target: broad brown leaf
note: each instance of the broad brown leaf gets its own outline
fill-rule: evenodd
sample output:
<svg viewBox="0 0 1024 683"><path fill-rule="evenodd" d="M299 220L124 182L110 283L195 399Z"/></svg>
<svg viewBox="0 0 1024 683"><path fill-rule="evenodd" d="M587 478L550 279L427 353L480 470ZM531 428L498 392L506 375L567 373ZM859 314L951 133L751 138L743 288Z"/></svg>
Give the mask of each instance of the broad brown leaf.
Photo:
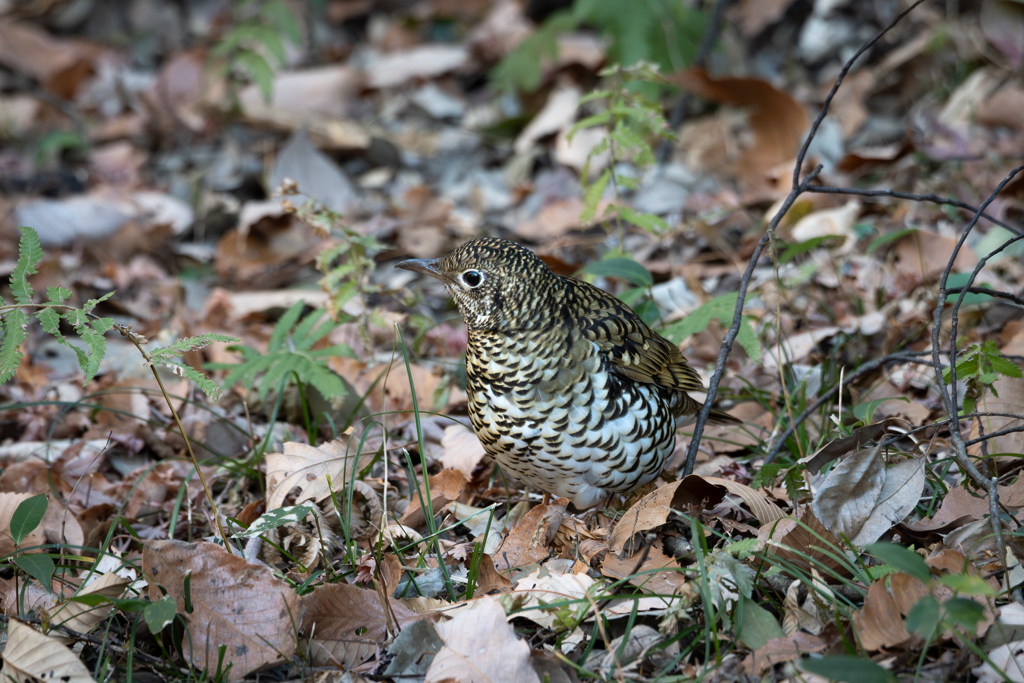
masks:
<svg viewBox="0 0 1024 683"><path fill-rule="evenodd" d="M179 613L185 613L184 579L191 574L190 591L193 612L188 615L188 636L182 645L196 668L216 667L218 646L227 645L224 664L233 663L228 678L237 681L253 670L291 656L296 650L296 632L303 619L303 603L293 590L267 567L248 564L244 559L227 553L220 545L204 542L193 544L171 540L146 543L143 552L143 572L150 579L149 594L153 601L163 598L160 585L175 599Z"/></svg>
<svg viewBox="0 0 1024 683"><path fill-rule="evenodd" d="M348 669L370 659L376 652L379 645L387 639L388 617L377 593L351 584L335 583L321 586L302 597L301 601L305 609L302 624L302 632L309 635L314 665L319 666L341 666ZM388 606L399 626L404 627L424 617L393 599Z"/></svg>

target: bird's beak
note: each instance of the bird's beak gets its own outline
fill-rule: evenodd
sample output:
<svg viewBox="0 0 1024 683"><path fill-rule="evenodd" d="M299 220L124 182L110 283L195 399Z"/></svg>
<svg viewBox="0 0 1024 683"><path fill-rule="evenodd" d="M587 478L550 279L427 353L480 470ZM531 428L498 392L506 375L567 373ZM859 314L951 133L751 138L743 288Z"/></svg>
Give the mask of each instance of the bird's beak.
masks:
<svg viewBox="0 0 1024 683"><path fill-rule="evenodd" d="M423 274L445 281L446 279L439 269L439 264L437 259L410 259L398 263L395 267Z"/></svg>

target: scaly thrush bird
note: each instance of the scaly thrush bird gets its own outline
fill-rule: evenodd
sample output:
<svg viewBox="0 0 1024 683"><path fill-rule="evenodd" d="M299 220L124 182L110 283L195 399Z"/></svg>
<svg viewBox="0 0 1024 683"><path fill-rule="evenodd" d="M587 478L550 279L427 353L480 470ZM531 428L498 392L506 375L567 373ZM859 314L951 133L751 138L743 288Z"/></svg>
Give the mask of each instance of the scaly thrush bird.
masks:
<svg viewBox="0 0 1024 683"><path fill-rule="evenodd" d="M467 389L471 422L485 450L506 470L525 483L551 494L567 498L580 510L605 502L613 492L626 493L658 477L674 449L677 424L696 414L703 406L686 393L705 391L699 376L674 345L653 331L626 304L588 283L554 274L534 253L507 240L488 238L469 241L441 259L407 259L396 266L441 280L462 312L468 329ZM713 420L738 422L730 416L714 410Z"/></svg>

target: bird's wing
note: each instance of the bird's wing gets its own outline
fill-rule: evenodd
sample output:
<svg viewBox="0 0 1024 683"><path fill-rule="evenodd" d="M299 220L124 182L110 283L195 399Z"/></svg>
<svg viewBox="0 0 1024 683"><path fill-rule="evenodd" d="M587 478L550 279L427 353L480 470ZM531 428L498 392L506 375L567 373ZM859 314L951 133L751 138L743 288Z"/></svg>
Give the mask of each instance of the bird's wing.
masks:
<svg viewBox="0 0 1024 683"><path fill-rule="evenodd" d="M582 281L566 279L569 299L566 303L578 316L574 322L586 339L595 343L608 358L616 372L637 381L684 391L704 392L705 388L696 370L687 362L676 346L652 330L627 306L611 295Z"/></svg>

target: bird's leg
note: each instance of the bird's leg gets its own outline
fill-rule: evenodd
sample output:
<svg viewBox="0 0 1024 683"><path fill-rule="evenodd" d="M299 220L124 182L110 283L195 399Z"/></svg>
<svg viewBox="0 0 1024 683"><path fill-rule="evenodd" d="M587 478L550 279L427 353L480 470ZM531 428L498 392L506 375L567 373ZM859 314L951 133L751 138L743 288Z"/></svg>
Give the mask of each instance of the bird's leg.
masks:
<svg viewBox="0 0 1024 683"><path fill-rule="evenodd" d="M548 505L550 500L550 493L546 492L543 493L542 501L541 505Z"/></svg>

